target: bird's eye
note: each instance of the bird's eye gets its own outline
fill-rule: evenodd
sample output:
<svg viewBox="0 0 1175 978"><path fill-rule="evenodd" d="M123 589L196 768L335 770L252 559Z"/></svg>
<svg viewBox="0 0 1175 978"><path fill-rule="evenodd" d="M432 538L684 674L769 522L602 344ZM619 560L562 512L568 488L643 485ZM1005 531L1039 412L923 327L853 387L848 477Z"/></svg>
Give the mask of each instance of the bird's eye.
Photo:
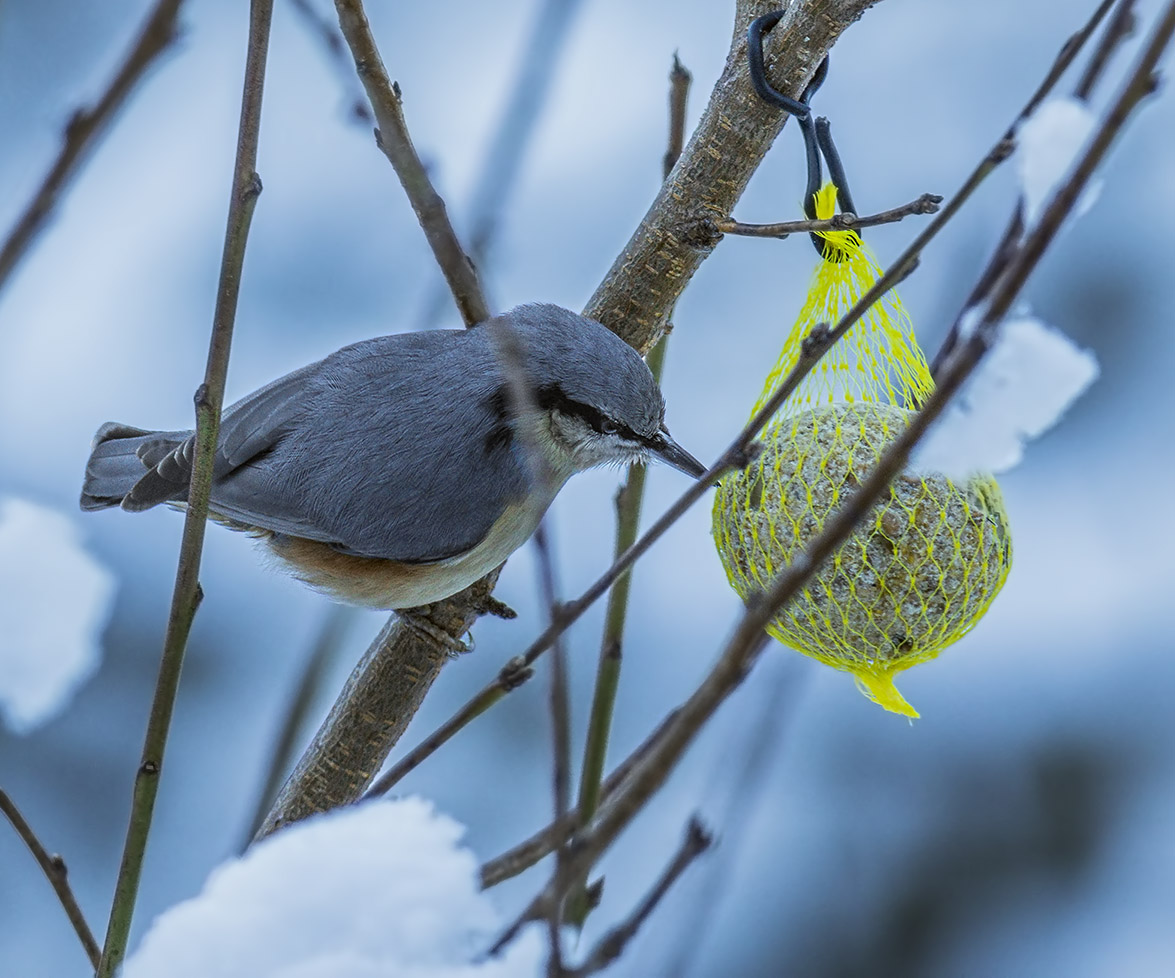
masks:
<svg viewBox="0 0 1175 978"><path fill-rule="evenodd" d="M600 423L599 427L600 433L607 435L616 435L619 431L619 425L611 420L605 418Z"/></svg>

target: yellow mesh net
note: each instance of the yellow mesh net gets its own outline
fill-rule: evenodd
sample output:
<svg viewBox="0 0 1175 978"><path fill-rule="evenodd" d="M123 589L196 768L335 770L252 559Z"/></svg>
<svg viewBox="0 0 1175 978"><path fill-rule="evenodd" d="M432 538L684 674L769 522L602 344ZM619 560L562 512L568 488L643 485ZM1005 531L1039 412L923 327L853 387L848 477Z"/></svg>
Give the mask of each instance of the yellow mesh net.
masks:
<svg viewBox="0 0 1175 978"><path fill-rule="evenodd" d="M862 691L889 711L918 717L893 684L896 673L933 657L976 625L1002 586L1012 562L1010 533L999 487L990 475L977 475L962 484L937 474L904 472L893 481L888 493L768 627L769 634L804 654L853 675ZM769 587L867 476L933 386L929 371L901 302L892 290L868 310L804 380L762 431L763 452L749 468L722 478L713 509L713 535L730 583L743 600ZM804 304L754 410L769 399L798 360L804 339L819 322L835 324L882 272L855 231L821 233L827 244ZM832 217L837 189L828 183L816 196L817 217Z"/></svg>

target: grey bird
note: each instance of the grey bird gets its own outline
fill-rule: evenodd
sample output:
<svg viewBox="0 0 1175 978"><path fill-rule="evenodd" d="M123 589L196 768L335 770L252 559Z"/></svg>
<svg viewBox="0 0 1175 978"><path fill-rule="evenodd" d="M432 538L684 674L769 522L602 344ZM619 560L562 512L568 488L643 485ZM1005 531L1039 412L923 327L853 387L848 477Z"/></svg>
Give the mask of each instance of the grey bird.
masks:
<svg viewBox="0 0 1175 978"><path fill-rule="evenodd" d="M605 326L557 306L532 303L470 329L402 333L357 342L265 386L224 410L214 464L210 518L258 537L295 576L340 601L376 608L401 609L431 603L456 593L499 565L531 536L560 488L574 473L605 463L627 464L656 457L696 478L706 469L671 438L664 422L664 399L643 359ZM194 431L153 431L107 422L95 436L80 498L83 511L115 507L137 512L161 504L184 505L194 452ZM507 331L519 362L503 359L502 329ZM513 368L524 375L530 396L519 402Z"/></svg>

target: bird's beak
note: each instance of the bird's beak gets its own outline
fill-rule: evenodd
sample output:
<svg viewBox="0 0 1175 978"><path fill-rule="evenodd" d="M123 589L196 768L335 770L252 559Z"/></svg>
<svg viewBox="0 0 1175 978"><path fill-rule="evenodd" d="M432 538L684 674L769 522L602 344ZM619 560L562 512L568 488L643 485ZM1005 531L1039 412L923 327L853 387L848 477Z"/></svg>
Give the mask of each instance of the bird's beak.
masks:
<svg viewBox="0 0 1175 978"><path fill-rule="evenodd" d="M674 468L696 479L702 476L708 470L700 462L676 443L670 435L666 427L662 426L659 432L649 443L648 447L653 454Z"/></svg>

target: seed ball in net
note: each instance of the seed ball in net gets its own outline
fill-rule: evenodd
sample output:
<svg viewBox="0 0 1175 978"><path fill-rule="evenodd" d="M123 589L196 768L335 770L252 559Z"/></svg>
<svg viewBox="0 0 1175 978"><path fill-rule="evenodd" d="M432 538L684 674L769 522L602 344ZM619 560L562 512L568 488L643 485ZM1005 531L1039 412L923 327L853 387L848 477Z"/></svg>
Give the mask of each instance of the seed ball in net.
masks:
<svg viewBox="0 0 1175 978"><path fill-rule="evenodd" d="M895 479L886 495L783 610L767 630L779 640L814 658L854 674L867 693L888 709L917 716L892 685L893 674L932 657L976 624L1003 584L1011 562L1010 531L999 488L992 477L981 474L957 483L940 474L903 472ZM912 412L891 405L862 402L821 406L779 419L763 434L764 451L751 466L722 480L715 503L714 531L722 561L735 589L744 599L769 587L776 575L796 557L868 475L888 446L906 425Z"/></svg>

